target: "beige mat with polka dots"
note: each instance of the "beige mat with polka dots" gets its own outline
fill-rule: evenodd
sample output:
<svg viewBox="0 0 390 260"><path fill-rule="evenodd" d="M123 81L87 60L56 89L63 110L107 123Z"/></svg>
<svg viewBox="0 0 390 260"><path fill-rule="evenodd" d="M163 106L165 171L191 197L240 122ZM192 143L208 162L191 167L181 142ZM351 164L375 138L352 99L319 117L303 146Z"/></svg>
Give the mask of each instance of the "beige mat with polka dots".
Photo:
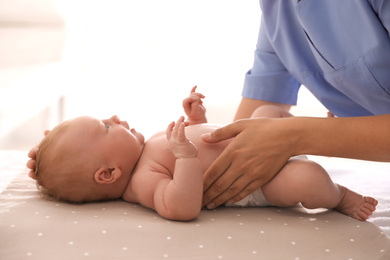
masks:
<svg viewBox="0 0 390 260"><path fill-rule="evenodd" d="M390 259L390 241L377 226L369 222L361 222L345 216L337 212L324 210L310 213L300 207L292 208L220 208L210 211L204 209L196 220L189 222L176 222L163 219L154 212L141 206L118 201L78 205L74 205L41 199L37 193L34 182L24 174L13 181L0 196L0 259L247 259Z"/></svg>

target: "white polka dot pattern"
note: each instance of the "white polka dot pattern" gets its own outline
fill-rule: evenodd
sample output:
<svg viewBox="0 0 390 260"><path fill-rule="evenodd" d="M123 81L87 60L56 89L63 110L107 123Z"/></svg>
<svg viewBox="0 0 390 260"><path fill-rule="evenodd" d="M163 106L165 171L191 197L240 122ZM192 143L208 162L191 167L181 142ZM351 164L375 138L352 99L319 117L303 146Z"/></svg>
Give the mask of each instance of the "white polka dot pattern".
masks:
<svg viewBox="0 0 390 260"><path fill-rule="evenodd" d="M390 241L374 224L367 222L360 222L334 211L319 210L315 211L307 211L301 208L219 208L215 210L203 210L198 218L191 222L181 222L169 221L160 217L153 211L140 206L119 201L75 205L39 199L33 183L23 177L0 195L0 259L300 259L390 259Z"/></svg>

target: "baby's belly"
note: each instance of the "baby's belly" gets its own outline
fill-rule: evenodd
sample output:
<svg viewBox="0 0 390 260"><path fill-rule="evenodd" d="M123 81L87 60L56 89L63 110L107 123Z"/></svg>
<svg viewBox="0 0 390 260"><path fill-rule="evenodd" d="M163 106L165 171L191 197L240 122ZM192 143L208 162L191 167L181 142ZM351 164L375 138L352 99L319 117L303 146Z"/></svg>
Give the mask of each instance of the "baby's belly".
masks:
<svg viewBox="0 0 390 260"><path fill-rule="evenodd" d="M221 125L205 124L189 126L186 129L186 135L189 140L194 143L198 150L198 157L200 160L204 169L207 170L210 165L214 162L223 151L226 147L229 144L230 140L224 141L217 143L208 143L204 142L201 138L202 134L209 133L221 127Z"/></svg>

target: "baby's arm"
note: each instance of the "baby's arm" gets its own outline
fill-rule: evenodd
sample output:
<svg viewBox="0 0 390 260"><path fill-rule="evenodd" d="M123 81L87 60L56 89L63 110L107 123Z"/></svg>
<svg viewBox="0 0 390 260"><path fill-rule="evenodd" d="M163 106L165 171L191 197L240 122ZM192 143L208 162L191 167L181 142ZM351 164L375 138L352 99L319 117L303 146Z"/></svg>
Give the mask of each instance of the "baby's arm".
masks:
<svg viewBox="0 0 390 260"><path fill-rule="evenodd" d="M173 175L173 179L167 183L165 179L157 186L154 197L154 205L157 212L161 215L170 219L187 221L196 218L199 214L202 205L203 183L203 169L197 156L198 152L197 148L185 137L185 126L184 117L181 117L176 124L173 122L168 126L166 134L171 146L172 151L177 159L176 160L175 169Z"/></svg>
<svg viewBox="0 0 390 260"><path fill-rule="evenodd" d="M206 111L205 107L203 105L203 101L201 100L205 97L203 94L196 92L196 90L197 86L194 86L191 91L189 97L183 100L183 107L185 112L188 117L188 122L189 120L190 125L198 124L207 123L207 119L205 115Z"/></svg>

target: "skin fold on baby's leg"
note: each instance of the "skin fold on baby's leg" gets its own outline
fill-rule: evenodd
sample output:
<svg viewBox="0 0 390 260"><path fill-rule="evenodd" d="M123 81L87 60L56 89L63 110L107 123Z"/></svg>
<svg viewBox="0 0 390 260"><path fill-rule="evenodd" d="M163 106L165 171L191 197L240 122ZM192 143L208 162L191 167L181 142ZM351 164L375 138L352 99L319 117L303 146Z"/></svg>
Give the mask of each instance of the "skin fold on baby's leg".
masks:
<svg viewBox="0 0 390 260"><path fill-rule="evenodd" d="M284 207L293 206L300 203L305 207L309 209L322 208L334 209L346 215L362 221L366 220L374 211L378 202L373 198L363 196L344 187L333 182L325 170L318 163L304 159L290 159L289 161L275 177L261 188L264 195L271 203L277 206Z"/></svg>

